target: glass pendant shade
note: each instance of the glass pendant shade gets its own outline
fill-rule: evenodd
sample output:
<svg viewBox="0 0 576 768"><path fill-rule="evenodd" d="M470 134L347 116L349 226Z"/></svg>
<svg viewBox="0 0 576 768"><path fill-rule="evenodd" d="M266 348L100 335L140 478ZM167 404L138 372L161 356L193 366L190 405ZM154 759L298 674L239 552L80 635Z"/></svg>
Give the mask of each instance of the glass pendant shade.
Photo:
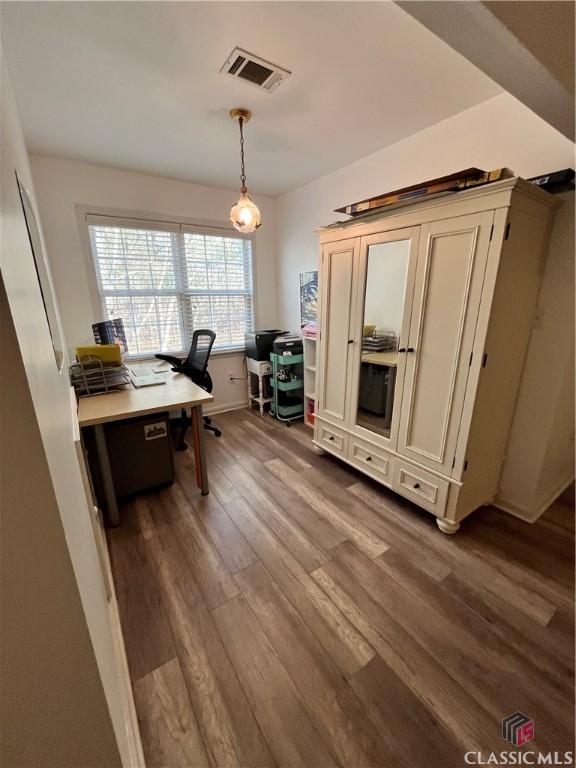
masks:
<svg viewBox="0 0 576 768"><path fill-rule="evenodd" d="M242 233L253 233L261 224L261 215L258 208L247 193L244 151L244 136L243 129L245 122L249 121L251 117L251 112L244 108L235 108L230 111L230 118L238 121L240 134L241 176L240 174L241 186L241 196L232 208L230 214L230 220L236 230Z"/></svg>
<svg viewBox="0 0 576 768"><path fill-rule="evenodd" d="M230 221L237 230L243 233L252 233L260 226L261 216L259 209L250 198L246 191L242 190L241 195L237 203L232 207L230 215Z"/></svg>

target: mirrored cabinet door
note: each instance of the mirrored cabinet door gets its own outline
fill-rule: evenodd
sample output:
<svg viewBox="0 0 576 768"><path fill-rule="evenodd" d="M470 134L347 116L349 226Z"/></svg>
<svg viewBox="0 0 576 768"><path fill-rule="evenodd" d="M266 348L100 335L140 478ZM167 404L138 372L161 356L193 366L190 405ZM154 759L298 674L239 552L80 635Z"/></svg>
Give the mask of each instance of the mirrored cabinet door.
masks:
<svg viewBox="0 0 576 768"><path fill-rule="evenodd" d="M408 336L415 264L417 231L404 230L400 232L366 238L364 250L364 280L360 279L359 287L363 294L359 298L359 319L361 326L355 335L360 348L357 352L355 361L358 369L355 422L357 426L389 439L393 437L399 416L399 400L405 365L406 349L403 345Z"/></svg>

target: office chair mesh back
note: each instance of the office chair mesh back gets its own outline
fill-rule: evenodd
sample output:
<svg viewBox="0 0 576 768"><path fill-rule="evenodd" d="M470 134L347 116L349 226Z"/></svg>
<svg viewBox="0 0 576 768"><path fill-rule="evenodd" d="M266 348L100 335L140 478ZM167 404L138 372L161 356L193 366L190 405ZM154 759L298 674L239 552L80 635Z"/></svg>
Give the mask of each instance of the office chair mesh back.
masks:
<svg viewBox="0 0 576 768"><path fill-rule="evenodd" d="M173 371L186 375L196 384L210 393L213 388L213 383L207 368L209 358L216 335L213 331L206 329L198 329L193 332L190 350L185 360L162 354L154 355L159 359L170 363ZM183 407L180 434L177 450L185 450L187 446L184 439L189 422L185 407ZM218 437L222 434L216 426L211 424L211 417L203 416L204 428L213 432Z"/></svg>
<svg viewBox="0 0 576 768"><path fill-rule="evenodd" d="M182 364L182 369L190 368L196 371L201 375L205 373L212 348L216 335L213 331L206 329L198 329L194 331L190 350L187 357Z"/></svg>

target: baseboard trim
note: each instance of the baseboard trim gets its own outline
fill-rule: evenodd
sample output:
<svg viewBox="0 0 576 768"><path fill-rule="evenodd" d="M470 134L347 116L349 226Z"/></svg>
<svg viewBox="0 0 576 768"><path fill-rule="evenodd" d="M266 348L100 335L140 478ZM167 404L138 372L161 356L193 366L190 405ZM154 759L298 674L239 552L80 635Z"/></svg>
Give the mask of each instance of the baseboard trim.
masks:
<svg viewBox="0 0 576 768"><path fill-rule="evenodd" d="M138 768L146 766L134 699L132 684L128 667L124 639L122 632L119 612L115 592L108 602L110 621L119 679L122 709L123 709L127 754L122 756L125 768ZM110 578L113 578L110 570Z"/></svg>
<svg viewBox="0 0 576 768"><path fill-rule="evenodd" d="M242 409L247 407L249 402L245 399L229 403L221 404L214 403L209 406L203 408L203 414L211 416L220 413Z"/></svg>
<svg viewBox="0 0 576 768"><path fill-rule="evenodd" d="M504 499L497 497L492 504L499 509L530 524L535 523L544 513L549 507L574 481L574 475L571 475L567 480L563 480L553 489L547 493L545 497L546 501L542 503L532 510L524 508Z"/></svg>

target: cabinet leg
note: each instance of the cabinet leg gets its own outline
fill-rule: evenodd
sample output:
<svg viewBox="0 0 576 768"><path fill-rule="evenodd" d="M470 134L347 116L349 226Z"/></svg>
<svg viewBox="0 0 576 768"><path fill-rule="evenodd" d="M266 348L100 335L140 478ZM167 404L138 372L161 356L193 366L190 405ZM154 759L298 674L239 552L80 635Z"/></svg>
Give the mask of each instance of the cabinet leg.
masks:
<svg viewBox="0 0 576 768"><path fill-rule="evenodd" d="M326 451L319 446L313 443L312 446L313 450L318 454L321 455L325 455Z"/></svg>
<svg viewBox="0 0 576 768"><path fill-rule="evenodd" d="M451 535L456 533L460 527L460 522L449 521L441 518L436 518L436 522L439 529L445 534Z"/></svg>

